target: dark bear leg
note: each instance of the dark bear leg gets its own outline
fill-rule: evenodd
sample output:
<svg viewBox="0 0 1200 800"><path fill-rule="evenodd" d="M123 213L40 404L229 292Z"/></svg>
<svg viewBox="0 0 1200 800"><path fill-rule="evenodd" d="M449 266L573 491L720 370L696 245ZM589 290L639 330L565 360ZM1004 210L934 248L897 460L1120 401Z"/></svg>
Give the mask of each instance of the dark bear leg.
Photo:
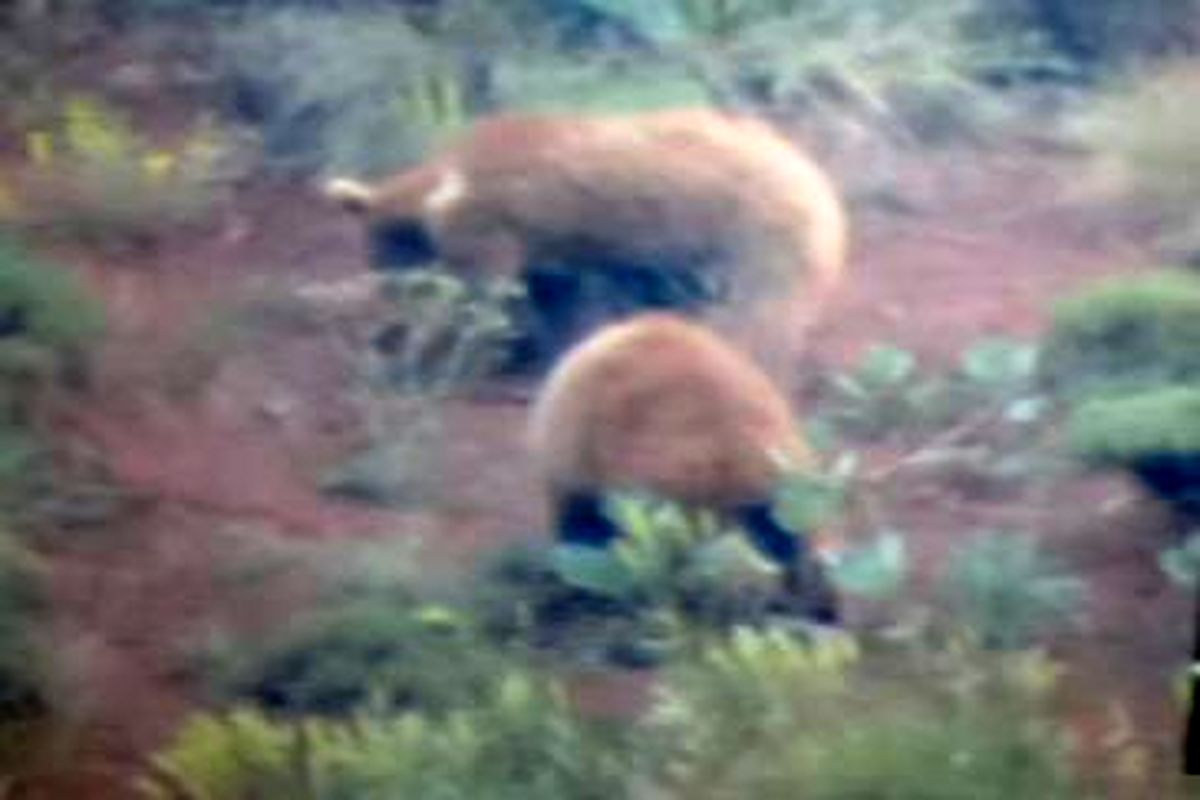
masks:
<svg viewBox="0 0 1200 800"><path fill-rule="evenodd" d="M808 546L804 536L794 534L776 522L768 502L743 505L734 511L734 517L741 525L751 540L762 553L782 567L784 574L784 588L788 595L799 600L806 616L820 623L834 625L840 622L841 616L836 594L823 567Z"/></svg>
<svg viewBox="0 0 1200 800"><path fill-rule="evenodd" d="M511 347L509 357L501 372L508 375L530 375L542 371L576 340L583 293L582 282L578 275L565 270L548 268L537 268L527 274L524 281L525 300L516 313L518 334Z"/></svg>
<svg viewBox="0 0 1200 800"><path fill-rule="evenodd" d="M620 536L620 530L609 518L605 512L600 495L586 492L571 492L556 500L555 515L556 532L560 541L566 544L600 548L607 547L612 541Z"/></svg>
<svg viewBox="0 0 1200 800"><path fill-rule="evenodd" d="M683 313L694 313L719 299L720 293L697 270L626 264L610 266L603 270L596 270L597 293L601 295L595 302L606 310L610 317L619 317L646 310L671 310Z"/></svg>

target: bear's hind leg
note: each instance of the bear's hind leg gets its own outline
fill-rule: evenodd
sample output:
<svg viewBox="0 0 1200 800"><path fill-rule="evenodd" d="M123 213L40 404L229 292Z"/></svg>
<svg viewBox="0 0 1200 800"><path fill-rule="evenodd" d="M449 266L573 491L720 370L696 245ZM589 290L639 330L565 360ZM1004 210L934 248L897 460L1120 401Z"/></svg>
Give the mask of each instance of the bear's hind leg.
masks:
<svg viewBox="0 0 1200 800"><path fill-rule="evenodd" d="M823 566L808 545L805 536L794 534L776 522L769 503L747 504L736 509L734 516L751 540L761 552L781 567L784 573L784 589L790 598L799 601L802 613L816 622L833 625L840 623L841 616L835 590L830 583Z"/></svg>
<svg viewBox="0 0 1200 800"><path fill-rule="evenodd" d="M575 491L556 499L555 514L556 531L560 542L566 544L602 548L607 546L620 535L620 530L605 513L601 497L595 493Z"/></svg>

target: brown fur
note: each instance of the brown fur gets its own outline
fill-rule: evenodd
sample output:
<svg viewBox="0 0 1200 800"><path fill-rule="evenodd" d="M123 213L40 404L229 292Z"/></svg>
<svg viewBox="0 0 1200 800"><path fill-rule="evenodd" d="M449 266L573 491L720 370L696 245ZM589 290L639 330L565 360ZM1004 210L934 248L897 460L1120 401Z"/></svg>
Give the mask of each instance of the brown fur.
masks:
<svg viewBox="0 0 1200 800"><path fill-rule="evenodd" d="M555 498L577 491L596 492L625 489L648 490L682 502L721 508L768 500L785 467L809 469L813 461L788 401L761 370L747 357L705 327L668 313L644 314L604 328L569 352L547 379L530 415L530 445L546 482Z"/></svg>
<svg viewBox="0 0 1200 800"><path fill-rule="evenodd" d="M369 227L414 223L428 233L439 258L451 269L466 274L516 276L535 264L614 263L715 271L726 280L734 300L804 294L807 309L820 304L839 279L846 253L846 219L838 194L821 170L803 153L762 122L703 109L687 109L618 117L507 115L484 120L459 141L425 163L374 186L339 179L328 193L365 218Z"/></svg>

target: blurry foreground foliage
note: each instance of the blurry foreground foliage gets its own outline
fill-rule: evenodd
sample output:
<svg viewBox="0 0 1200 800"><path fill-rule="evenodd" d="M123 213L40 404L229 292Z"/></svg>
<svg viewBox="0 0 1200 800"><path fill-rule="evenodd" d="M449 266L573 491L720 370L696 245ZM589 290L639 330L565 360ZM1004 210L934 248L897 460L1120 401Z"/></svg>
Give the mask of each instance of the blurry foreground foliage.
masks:
<svg viewBox="0 0 1200 800"><path fill-rule="evenodd" d="M887 797L899 800L1031 797L1053 799L1081 796L1071 770L1067 738L1048 718L1044 703L1056 670L1036 655L1016 654L986 661L968 649L955 648L904 663L888 678L872 677L853 644L841 639L805 645L778 633L741 631L705 647L692 662L670 669L647 710L637 719L601 724L584 719L568 705L561 687L520 672L499 672L485 700L438 718L416 713L393 715L367 711L345 721L275 721L249 710L195 717L157 757L139 785L147 797L240 800L266 796L321 798L356 797L533 798L684 798Z"/></svg>

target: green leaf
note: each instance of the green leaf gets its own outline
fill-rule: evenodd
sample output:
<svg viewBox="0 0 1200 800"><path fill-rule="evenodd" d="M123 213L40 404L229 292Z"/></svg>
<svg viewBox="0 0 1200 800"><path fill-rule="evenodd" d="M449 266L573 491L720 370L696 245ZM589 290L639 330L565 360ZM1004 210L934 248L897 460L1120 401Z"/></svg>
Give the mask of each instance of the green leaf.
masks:
<svg viewBox="0 0 1200 800"><path fill-rule="evenodd" d="M1185 589L1195 589L1200 582L1200 537L1192 534L1184 544L1164 551L1159 555L1159 562L1161 569L1165 572L1172 582Z"/></svg>
<svg viewBox="0 0 1200 800"><path fill-rule="evenodd" d="M787 477L776 490L772 508L772 514L776 522L788 530L798 534L809 533L818 529L837 513L843 502L844 491L840 482L820 477L795 473Z"/></svg>
<svg viewBox="0 0 1200 800"><path fill-rule="evenodd" d="M875 345L868 351L857 371L858 380L869 387L881 388L898 386L909 380L915 373L917 365L916 356L910 351L890 345Z"/></svg>
<svg viewBox="0 0 1200 800"><path fill-rule="evenodd" d="M779 566L767 558L748 542L745 536L738 534L727 534L699 546L694 553L689 565L689 576L705 585L730 588L762 586L777 579L781 571Z"/></svg>
<svg viewBox="0 0 1200 800"><path fill-rule="evenodd" d="M551 553L551 565L562 580L573 587L620 599L627 598L636 590L636 583L628 570L611 550L577 545L558 545Z"/></svg>
<svg viewBox="0 0 1200 800"><path fill-rule="evenodd" d="M897 532L887 532L880 535L871 544L842 553L829 569L831 580L841 589L849 593L877 599L885 597L895 592L901 585L907 572L907 555L904 539Z"/></svg>
<svg viewBox="0 0 1200 800"><path fill-rule="evenodd" d="M833 376L832 381L835 388L848 398L855 400L863 400L869 396L868 391L852 376L844 374L837 374Z"/></svg>
<svg viewBox="0 0 1200 800"><path fill-rule="evenodd" d="M413 616L415 620L428 627L436 629L453 630L467 629L471 620L463 613L455 609L439 604L427 604L415 610Z"/></svg>
<svg viewBox="0 0 1200 800"><path fill-rule="evenodd" d="M1031 424L1043 418L1050 408L1050 401L1044 396L1025 396L1017 399L1008 404L1004 410L1004 417L1009 421L1020 424Z"/></svg>
<svg viewBox="0 0 1200 800"><path fill-rule="evenodd" d="M967 379L986 388L1001 388L1018 386L1032 380L1037 369L1039 350L1035 345L1001 337L984 339L970 347L963 355L960 370Z"/></svg>

